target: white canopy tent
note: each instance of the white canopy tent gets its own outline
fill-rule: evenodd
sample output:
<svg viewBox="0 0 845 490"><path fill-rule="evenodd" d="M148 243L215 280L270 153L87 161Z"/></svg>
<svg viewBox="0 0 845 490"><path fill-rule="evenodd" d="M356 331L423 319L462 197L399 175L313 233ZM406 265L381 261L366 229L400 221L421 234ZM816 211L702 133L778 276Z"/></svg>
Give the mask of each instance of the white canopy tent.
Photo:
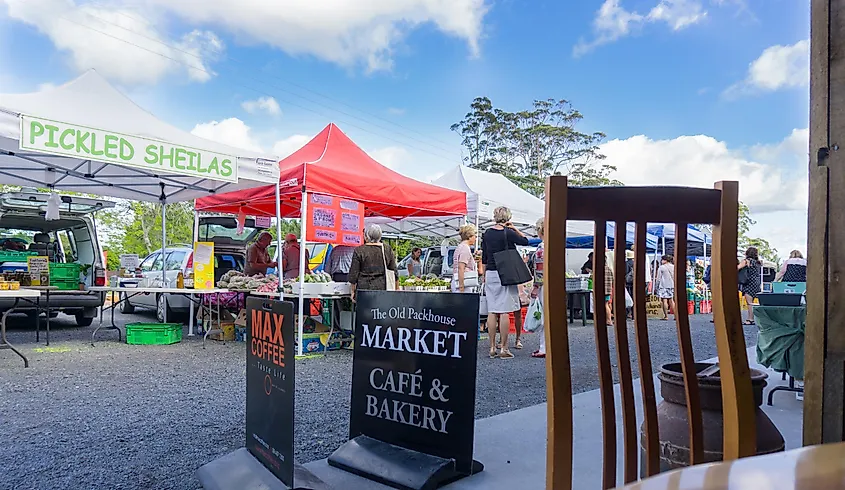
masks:
<svg viewBox="0 0 845 490"><path fill-rule="evenodd" d="M14 185L46 187L127 199L157 202L175 202L188 200L214 193L253 187L278 180L278 168L276 159L226 146L194 135L163 122L137 105L111 85L94 70L89 71L61 86L30 94L0 94L0 182Z"/></svg>
<svg viewBox="0 0 845 490"><path fill-rule="evenodd" d="M276 159L230 147L188 133L160 120L134 103L92 69L66 84L39 92L26 94L0 94L0 183L85 193L162 204L162 249L166 247L164 204L189 200L212 194L278 182L278 164Z"/></svg>
<svg viewBox="0 0 845 490"><path fill-rule="evenodd" d="M466 222L474 223L481 230L493 225L493 211L500 206L507 206L512 212L512 223L527 233L533 235L535 222L545 215L545 203L518 186L501 174L482 171L460 165L431 183L438 186L466 192L467 198L467 218L454 218L446 219L428 218L418 219L410 218L397 221L375 218L371 221L380 223L385 232L410 235L438 237L455 237L459 227ZM567 222L567 236L591 236L593 232L593 224L589 222Z"/></svg>

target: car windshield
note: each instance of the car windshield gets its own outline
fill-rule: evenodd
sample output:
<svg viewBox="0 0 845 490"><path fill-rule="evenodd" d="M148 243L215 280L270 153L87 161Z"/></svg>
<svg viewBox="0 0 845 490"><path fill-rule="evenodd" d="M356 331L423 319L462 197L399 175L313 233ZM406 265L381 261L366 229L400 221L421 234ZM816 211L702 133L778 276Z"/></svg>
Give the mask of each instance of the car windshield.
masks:
<svg viewBox="0 0 845 490"><path fill-rule="evenodd" d="M235 241L244 241L258 230L257 228L248 227L244 227L243 231L239 235L237 228L232 228L215 224L207 224L202 226L200 236L204 239L210 240L217 237L222 237L231 239Z"/></svg>

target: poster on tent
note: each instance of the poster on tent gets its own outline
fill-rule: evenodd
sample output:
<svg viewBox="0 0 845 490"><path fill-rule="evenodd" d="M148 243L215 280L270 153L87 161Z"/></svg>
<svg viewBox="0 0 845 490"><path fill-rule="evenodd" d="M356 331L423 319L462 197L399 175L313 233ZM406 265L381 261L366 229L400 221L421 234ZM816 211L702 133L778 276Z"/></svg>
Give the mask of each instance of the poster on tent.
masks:
<svg viewBox="0 0 845 490"><path fill-rule="evenodd" d="M332 196L311 193L308 197L307 222L306 240L310 242L326 243L336 245L357 246L363 244L364 205L356 201Z"/></svg>
<svg viewBox="0 0 845 490"><path fill-rule="evenodd" d="M201 289L205 290L214 288L214 273L215 269L214 258L214 242L194 242L193 261L194 283L194 289Z"/></svg>

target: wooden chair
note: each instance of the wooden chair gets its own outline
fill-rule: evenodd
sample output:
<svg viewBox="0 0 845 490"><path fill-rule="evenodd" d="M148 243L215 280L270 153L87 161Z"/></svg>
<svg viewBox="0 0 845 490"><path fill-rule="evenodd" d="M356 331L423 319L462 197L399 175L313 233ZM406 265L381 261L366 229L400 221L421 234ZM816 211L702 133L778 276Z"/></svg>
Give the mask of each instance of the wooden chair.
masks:
<svg viewBox="0 0 845 490"><path fill-rule="evenodd" d="M546 186L545 278L544 297L548 423L546 488L555 490L572 489L573 449L573 406L569 351L565 278L566 219L595 221L594 272L594 320L598 359L602 414L603 458L602 489L617 486L616 416L606 311L604 307L606 223L615 222L615 244L626 244L627 222L635 222L634 325L643 403L645 442L644 478L658 473L660 466L655 389L647 330L645 272L647 222L675 223L675 283L676 321L690 427L690 465L703 462L702 416L687 308L686 288L687 238L683 232L689 223L713 225L711 284L713 292L713 316L721 372L724 419L724 459L729 460L756 454L756 426L755 409L738 297L736 260L738 212L738 184L734 182L717 182L714 189L667 187L625 187L569 188L566 177L556 176L548 180ZM624 484L638 479L639 448L625 301L625 273L615 273L613 305L622 408ZM625 271L625 253L616 253L614 271Z"/></svg>

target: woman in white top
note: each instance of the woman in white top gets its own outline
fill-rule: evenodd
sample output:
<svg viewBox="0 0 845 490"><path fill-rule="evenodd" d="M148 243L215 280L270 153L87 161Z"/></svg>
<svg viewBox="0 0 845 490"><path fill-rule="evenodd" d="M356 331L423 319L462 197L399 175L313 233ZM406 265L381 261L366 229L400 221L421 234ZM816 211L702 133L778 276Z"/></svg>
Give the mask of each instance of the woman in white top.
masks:
<svg viewBox="0 0 845 490"><path fill-rule="evenodd" d="M668 320L669 311L675 311L674 292L675 270L674 271L673 257L665 255L661 259L661 266L658 268L656 284L657 290L657 296L661 299L664 318Z"/></svg>
<svg viewBox="0 0 845 490"><path fill-rule="evenodd" d="M457 247L454 253L453 260L453 277L451 285L452 292L465 292L472 293L476 292L479 285L477 269L477 264L471 250L471 246L475 243L477 232L476 227L470 223L461 227L459 231L461 242Z"/></svg>

